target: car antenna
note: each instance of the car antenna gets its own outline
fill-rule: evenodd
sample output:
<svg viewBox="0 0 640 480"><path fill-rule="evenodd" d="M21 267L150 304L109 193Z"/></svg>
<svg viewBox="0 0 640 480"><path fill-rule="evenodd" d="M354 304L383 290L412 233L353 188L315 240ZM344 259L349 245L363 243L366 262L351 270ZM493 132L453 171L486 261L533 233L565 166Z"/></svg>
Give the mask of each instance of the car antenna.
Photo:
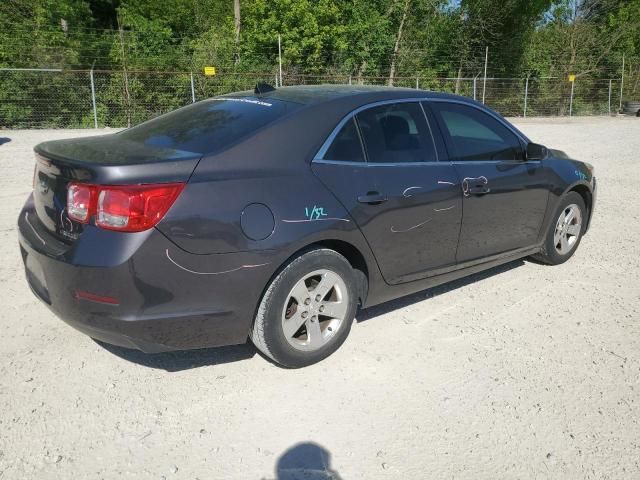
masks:
<svg viewBox="0 0 640 480"><path fill-rule="evenodd" d="M276 90L276 88L266 83L257 83L254 90L255 94L259 95L267 93Z"/></svg>

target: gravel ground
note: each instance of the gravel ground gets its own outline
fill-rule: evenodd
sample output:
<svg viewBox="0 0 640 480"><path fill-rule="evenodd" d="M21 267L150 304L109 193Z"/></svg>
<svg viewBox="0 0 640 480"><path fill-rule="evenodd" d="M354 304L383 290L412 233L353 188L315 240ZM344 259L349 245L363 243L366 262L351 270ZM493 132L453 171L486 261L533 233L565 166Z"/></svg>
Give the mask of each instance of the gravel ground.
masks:
<svg viewBox="0 0 640 480"><path fill-rule="evenodd" d="M347 342L336 354L318 365L294 371L277 368L246 346L150 356L113 347L103 347L59 321L31 294L24 279L15 230L17 214L31 187L34 145L42 140L95 134L91 131L0 131L0 166L0 284L2 340L0 347L0 479L96 478L169 479L298 479L301 466L324 471L304 478L382 479L445 478L493 479L500 478L640 478L640 199L640 121L632 118L590 118L586 119L531 119L515 121L531 138L594 164L599 182L599 198L592 228L572 260L559 267L544 267L524 260L362 312Z"/></svg>

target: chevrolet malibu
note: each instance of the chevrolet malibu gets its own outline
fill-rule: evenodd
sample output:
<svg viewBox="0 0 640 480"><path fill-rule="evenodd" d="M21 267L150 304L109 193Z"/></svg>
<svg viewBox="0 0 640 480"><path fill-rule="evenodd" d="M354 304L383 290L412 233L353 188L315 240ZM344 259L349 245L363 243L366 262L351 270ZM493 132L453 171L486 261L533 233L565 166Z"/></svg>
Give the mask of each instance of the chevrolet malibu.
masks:
<svg viewBox="0 0 640 480"><path fill-rule="evenodd" d="M225 95L193 104L118 133L94 137L46 142L35 147L34 188L18 218L20 247L30 289L61 319L97 340L150 353L252 342L264 355L287 367L302 367L324 359L344 343L358 310L527 256L547 264L562 264L574 254L591 221L596 195L596 181L592 166L535 143L498 114L472 100L456 96L409 89L329 86L278 88L258 84L255 90Z"/></svg>

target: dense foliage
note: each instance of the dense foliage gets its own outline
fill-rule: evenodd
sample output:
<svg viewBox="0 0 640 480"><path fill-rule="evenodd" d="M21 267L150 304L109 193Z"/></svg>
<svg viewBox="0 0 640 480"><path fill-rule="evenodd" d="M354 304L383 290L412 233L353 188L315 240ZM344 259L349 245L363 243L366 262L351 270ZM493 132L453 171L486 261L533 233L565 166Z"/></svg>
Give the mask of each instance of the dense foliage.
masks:
<svg viewBox="0 0 640 480"><path fill-rule="evenodd" d="M471 81L454 80L445 84L441 79L484 77L485 54L488 50L487 77L531 79L531 89L540 96L566 96L568 74L576 74L576 87L601 97L611 77L618 83L625 55L626 94L629 98L640 93L640 0L181 0L6 0L0 4L0 67L23 68L60 68L66 71L94 69L101 124L126 125L191 101L190 72L196 72L194 89L198 98L223 91L247 87L262 79L273 83L278 71L278 38L280 34L285 84L336 81L371 82L413 86L418 77L421 87L444 88L471 96ZM0 126L29 124L29 111L44 115L51 124L92 125L88 73L49 75L0 70ZM210 79L199 74L205 65L215 66L219 75ZM494 83L494 88L522 90L523 83ZM546 76L559 79L549 91ZM515 100L504 94L503 108ZM568 109L564 101L557 113Z"/></svg>

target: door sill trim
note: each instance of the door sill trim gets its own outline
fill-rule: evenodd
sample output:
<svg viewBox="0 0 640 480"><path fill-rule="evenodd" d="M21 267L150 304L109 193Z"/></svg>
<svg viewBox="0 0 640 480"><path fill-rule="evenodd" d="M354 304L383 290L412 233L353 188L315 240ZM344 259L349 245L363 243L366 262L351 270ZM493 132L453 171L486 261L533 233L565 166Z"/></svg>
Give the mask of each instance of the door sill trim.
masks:
<svg viewBox="0 0 640 480"><path fill-rule="evenodd" d="M401 277L400 281L388 282L389 285L402 285L429 279L436 279L438 276L445 275L470 268L480 266L486 263L490 263L504 259L507 261L512 257L519 258L540 252L540 246L534 246L532 247L523 247L487 257L483 257L478 259L469 260L462 263L450 264L444 267L417 274L413 274L413 279L411 276Z"/></svg>

